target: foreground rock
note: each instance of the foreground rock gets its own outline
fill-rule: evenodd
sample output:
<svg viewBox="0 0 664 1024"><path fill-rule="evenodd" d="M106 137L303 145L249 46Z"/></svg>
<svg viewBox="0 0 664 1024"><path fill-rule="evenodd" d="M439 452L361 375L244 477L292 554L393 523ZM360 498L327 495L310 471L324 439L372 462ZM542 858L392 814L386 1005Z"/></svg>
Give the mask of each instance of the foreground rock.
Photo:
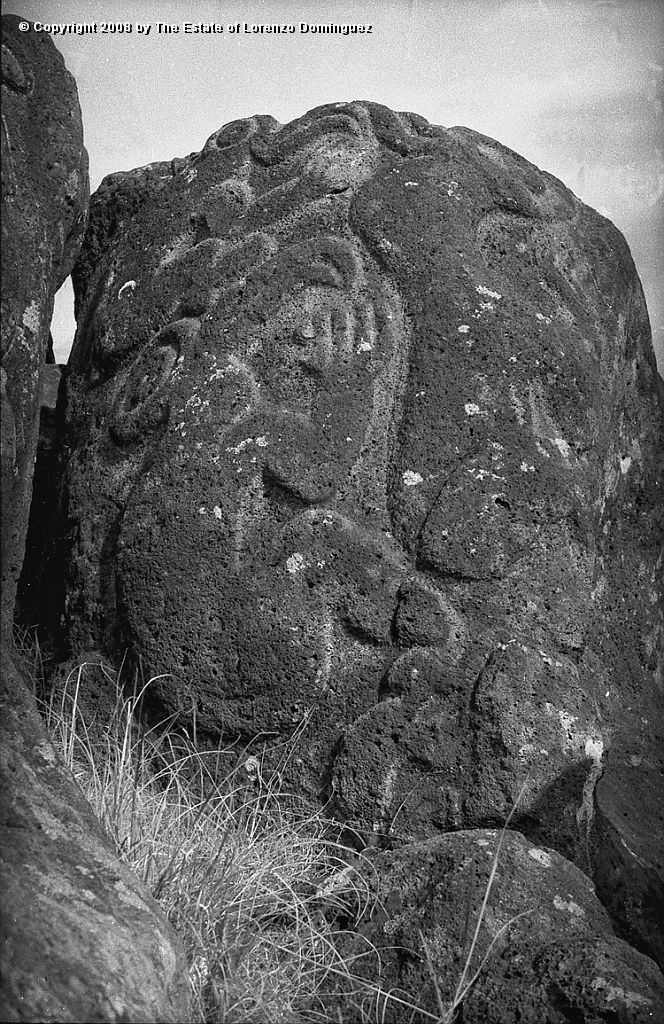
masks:
<svg viewBox="0 0 664 1024"><path fill-rule="evenodd" d="M438 1021L440 1001L446 1009L477 975L458 1012L465 1024L535 1024L577 1021L612 1024L643 1024L664 1019L664 978L654 962L614 936L609 918L586 875L552 850L535 847L517 832L506 832L501 843L498 865L472 958L468 958L500 837L496 831L476 830L449 834L377 856L375 862L379 907L363 927L363 942L370 941L380 950L385 974L393 988L380 1020L397 1023L410 1018L413 1003ZM357 940L349 951L360 955L364 944Z"/></svg>
<svg viewBox="0 0 664 1024"><path fill-rule="evenodd" d="M157 679L151 689L156 705L202 735L294 737L292 783L332 803L357 832L410 838L501 823L527 781L516 827L533 842L555 849L594 879L624 938L664 957L661 852L662 578L664 407L642 291L624 237L553 178L494 141L465 129L432 127L422 118L364 102L321 107L284 127L262 116L227 124L191 157L108 177L92 201L89 231L75 272L79 324L68 382L69 506L73 535L67 612L72 653L99 648L119 661L127 652Z"/></svg>
<svg viewBox="0 0 664 1024"><path fill-rule="evenodd" d="M48 34L20 33L18 16L2 16L2 341L2 630L12 627L17 584L23 561L39 425L39 415L54 296L73 267L85 230L89 192L87 162L76 85Z"/></svg>
<svg viewBox="0 0 664 1024"><path fill-rule="evenodd" d="M188 975L183 955L164 916L129 869L118 860L83 795L50 742L19 673L3 651L0 702L0 858L2 881L1 970L0 1009L4 1021L113 1022L182 1022L190 1019Z"/></svg>

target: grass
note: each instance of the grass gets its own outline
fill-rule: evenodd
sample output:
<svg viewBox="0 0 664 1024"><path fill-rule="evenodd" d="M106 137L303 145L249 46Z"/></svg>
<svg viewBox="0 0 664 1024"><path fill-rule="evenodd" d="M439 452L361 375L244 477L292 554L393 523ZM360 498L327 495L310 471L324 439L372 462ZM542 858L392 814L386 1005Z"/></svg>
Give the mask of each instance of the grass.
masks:
<svg viewBox="0 0 664 1024"><path fill-rule="evenodd" d="M93 738L79 706L86 664L72 672L57 703L51 701L45 709L46 725L91 806L113 840L118 853L156 897L185 946L192 990L193 1020L213 1023L329 1021L322 993L336 977L355 995L363 1005L376 988L354 978L353 967L337 950L334 921L356 919L367 911L368 886L331 833L331 824L321 814L311 813L283 792L279 773L266 771L261 756L246 755L237 766L233 751L199 752L186 735L167 727L140 729L137 712L143 692L118 697L112 720L104 731L103 749ZM376 956L369 944L362 956Z"/></svg>
<svg viewBox="0 0 664 1024"><path fill-rule="evenodd" d="M89 665L83 664L71 672L63 688L41 707L49 732L120 856L154 895L182 941L188 961L192 996L192 1021L208 1024L304 1024L308 1022L378 1024L396 1012L401 1020L450 1024L485 966L494 945L511 921L495 936L478 969L470 970L497 868L500 849L509 818L499 840L474 933L453 999L446 1003L440 991L432 958L424 936L420 934L425 962L432 980L438 1007L433 1014L400 992L384 990L380 982L381 965L378 951L354 929L373 912L370 860L348 850L338 841L339 826L307 808L284 792L279 769L267 769L264 756L232 750L201 751L187 734L166 723L154 728L141 727L138 711L147 685L127 697L112 670L97 666L117 695L111 721L101 730L84 718L81 698ZM343 955L351 936L356 953ZM284 747L282 768L289 755Z"/></svg>

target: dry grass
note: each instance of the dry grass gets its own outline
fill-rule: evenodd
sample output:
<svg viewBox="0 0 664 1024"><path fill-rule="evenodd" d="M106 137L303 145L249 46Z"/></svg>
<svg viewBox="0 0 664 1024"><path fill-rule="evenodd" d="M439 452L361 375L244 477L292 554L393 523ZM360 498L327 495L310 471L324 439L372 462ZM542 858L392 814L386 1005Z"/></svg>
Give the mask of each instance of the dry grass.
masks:
<svg viewBox="0 0 664 1024"><path fill-rule="evenodd" d="M80 710L80 694L85 682L86 664L72 672L60 697L45 708L47 726L73 774L121 855L158 900L185 945L192 987L194 1020L210 1022L290 1022L331 1020L323 993L339 987L358 1010L358 1020L368 1020L381 988L355 977L352 965L337 951L335 921L354 921L368 911L367 869L360 873L334 837L333 825L320 814L310 813L283 792L278 771L266 772L261 756L249 756L229 771L230 751L200 753L185 735L163 726L142 731L135 714L143 693L127 697L118 692L116 708L100 748ZM361 957L377 957L368 943Z"/></svg>

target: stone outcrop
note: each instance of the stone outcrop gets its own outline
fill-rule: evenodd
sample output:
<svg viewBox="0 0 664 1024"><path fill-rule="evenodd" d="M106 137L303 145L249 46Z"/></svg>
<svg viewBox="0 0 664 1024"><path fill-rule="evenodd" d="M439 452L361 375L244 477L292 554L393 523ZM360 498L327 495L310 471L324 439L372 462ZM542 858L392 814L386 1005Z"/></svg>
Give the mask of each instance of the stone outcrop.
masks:
<svg viewBox="0 0 664 1024"><path fill-rule="evenodd" d="M554 851L534 846L517 832L506 831L502 839L497 831L475 830L450 833L377 856L375 881L382 908L368 920L348 952L358 954L368 939L380 950L384 970L393 988L380 1020L394 1024L410 1018L410 1010L397 1000L416 1004L438 1020L440 1000L445 1008L452 1004L466 965L465 984L478 977L463 1001L463 1024L540 1024L545 1021L641 1024L664 1018L664 980L655 963L615 936L609 918L586 875ZM498 865L484 913L482 905L499 843ZM472 958L468 960L478 918L482 918Z"/></svg>
<svg viewBox="0 0 664 1024"><path fill-rule="evenodd" d="M68 377L69 513L74 530L67 608L72 653L102 647L107 655L140 657L159 707L211 736L297 735L293 783L332 804L357 832L408 839L502 823L524 782L528 783L515 825L532 842L555 849L594 879L624 938L662 957L661 738L663 677L662 578L664 407L641 286L622 234L554 179L490 138L367 103L322 106L285 127L266 116L233 122L212 136L199 154L107 177L92 201L89 230L75 271L78 329Z"/></svg>
<svg viewBox="0 0 664 1024"><path fill-rule="evenodd" d="M1 343L2 377L2 627L12 628L17 583L23 562L39 424L39 415L54 296L73 267L85 230L89 192L87 161L75 82L48 35L18 31L19 17L7 14L2 20L2 314Z"/></svg>
<svg viewBox="0 0 664 1024"><path fill-rule="evenodd" d="M41 407L54 411L59 372L49 364L49 328L55 292L70 272L80 246L87 214L88 188L87 162L75 84L48 35L18 32L18 17L5 15L2 20L2 660L0 679L0 870L2 894L0 1016L6 1021L187 1021L189 989L187 969L179 942L157 905L118 858L71 775L49 741L30 689L32 681L18 667L12 633L15 597L23 560ZM43 542L54 524L47 519L40 523Z"/></svg>

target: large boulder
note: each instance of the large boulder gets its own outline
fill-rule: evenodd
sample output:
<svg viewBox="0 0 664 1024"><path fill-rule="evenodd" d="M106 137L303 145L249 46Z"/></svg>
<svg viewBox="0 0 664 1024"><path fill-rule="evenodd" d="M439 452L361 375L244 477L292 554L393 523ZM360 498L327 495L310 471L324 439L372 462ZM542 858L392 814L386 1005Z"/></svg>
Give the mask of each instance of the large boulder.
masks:
<svg viewBox="0 0 664 1024"><path fill-rule="evenodd" d="M664 403L642 290L623 235L554 179L497 142L466 129L433 127L420 117L360 102L325 105L284 127L265 115L233 122L212 136L199 154L108 177L92 200L89 230L75 272L78 326L67 385L71 554L66 609L72 653L98 648L119 660L127 655L156 678L151 689L160 708L203 736L293 736L292 782L332 804L357 832L410 838L503 823L525 780L528 784L515 825L532 841L555 849L597 880L601 896L630 940L664 957L659 926L662 896L661 736L664 655L661 558L664 500Z"/></svg>
<svg viewBox="0 0 664 1024"><path fill-rule="evenodd" d="M88 163L75 82L47 33L21 32L17 15L2 16L2 325L1 329L2 407L2 630L12 627L17 585L23 561L39 426L39 415L54 296L73 267L85 230L89 194Z"/></svg>

